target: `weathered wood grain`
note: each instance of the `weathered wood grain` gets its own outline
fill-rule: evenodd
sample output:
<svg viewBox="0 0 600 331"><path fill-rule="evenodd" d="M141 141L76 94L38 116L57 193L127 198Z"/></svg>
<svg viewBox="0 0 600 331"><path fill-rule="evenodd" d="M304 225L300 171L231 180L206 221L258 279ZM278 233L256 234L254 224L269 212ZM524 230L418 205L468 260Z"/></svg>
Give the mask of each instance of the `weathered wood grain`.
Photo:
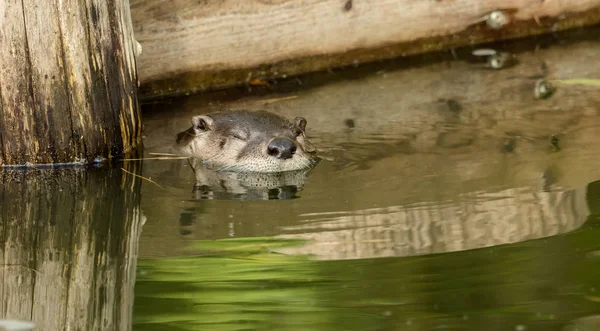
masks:
<svg viewBox="0 0 600 331"><path fill-rule="evenodd" d="M0 189L0 223L6 235L0 247L4 265L0 301L4 308L0 313L0 318L33 320L39 330L130 330L137 245L142 220L139 210L141 180L117 169L109 170L72 168L53 171L49 170L25 171L6 170L2 174L3 185ZM131 172L140 173L140 165L130 163L124 166Z"/></svg>
<svg viewBox="0 0 600 331"><path fill-rule="evenodd" d="M0 116L0 125L2 144L1 160L5 160L10 155L15 163L23 163L34 156L39 154L39 144L34 139L37 130L34 124L34 111L31 80L31 67L29 63L25 23L23 19L15 19L23 16L22 0L5 0L1 8L0 15L2 22L0 26L0 42L3 46L0 50L0 102L2 106L2 116Z"/></svg>
<svg viewBox="0 0 600 331"><path fill-rule="evenodd" d="M191 0L157 1L131 0L131 6L136 37L144 49L139 59L139 73L144 96L175 94L252 82L255 78L266 79L406 55L444 49L457 46L548 32L600 21L600 0L549 1L529 0L465 0L443 1L399 0L352 1L350 10L345 9L346 0L315 0L259 1L231 0L211 2L200 2ZM494 9L504 9L512 14L513 23L499 30L488 28L481 21Z"/></svg>
<svg viewBox="0 0 600 331"><path fill-rule="evenodd" d="M137 82L135 62L133 58L133 40L128 0L96 1L92 0L80 1L73 0L36 2L8 0L0 4L0 44L9 46L0 49L0 109L1 141L0 165L21 165L27 163L42 163L91 162L98 157L109 158L132 151L141 143L140 117L137 102Z"/></svg>

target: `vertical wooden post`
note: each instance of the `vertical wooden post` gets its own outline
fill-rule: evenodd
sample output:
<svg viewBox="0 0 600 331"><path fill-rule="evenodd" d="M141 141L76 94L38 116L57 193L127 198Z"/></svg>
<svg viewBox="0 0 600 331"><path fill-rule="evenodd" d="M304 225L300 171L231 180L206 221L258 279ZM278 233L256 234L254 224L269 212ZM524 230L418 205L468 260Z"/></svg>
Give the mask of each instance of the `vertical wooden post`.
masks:
<svg viewBox="0 0 600 331"><path fill-rule="evenodd" d="M91 162L98 157L109 158L134 150L141 141L140 111L137 101L137 78L134 54L134 42L128 0L56 0L40 1L4 0L0 3L0 99L0 165L40 164L72 162Z"/></svg>

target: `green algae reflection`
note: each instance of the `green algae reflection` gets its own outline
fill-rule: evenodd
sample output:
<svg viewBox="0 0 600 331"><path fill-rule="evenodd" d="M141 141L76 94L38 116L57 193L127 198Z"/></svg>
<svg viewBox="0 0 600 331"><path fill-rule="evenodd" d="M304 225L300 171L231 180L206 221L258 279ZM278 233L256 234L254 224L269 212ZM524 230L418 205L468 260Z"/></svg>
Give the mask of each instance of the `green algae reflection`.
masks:
<svg viewBox="0 0 600 331"><path fill-rule="evenodd" d="M402 258L383 258L336 261L316 261L304 256L291 256L276 253L277 249L289 245L297 245L301 242L263 238L247 238L197 242L193 245L197 255L174 258L146 259L139 260L134 311L134 330L429 330L480 330L485 327L494 330L562 330L578 319L600 314L600 222L597 216L591 216L582 228L568 234L515 244L454 253Z"/></svg>

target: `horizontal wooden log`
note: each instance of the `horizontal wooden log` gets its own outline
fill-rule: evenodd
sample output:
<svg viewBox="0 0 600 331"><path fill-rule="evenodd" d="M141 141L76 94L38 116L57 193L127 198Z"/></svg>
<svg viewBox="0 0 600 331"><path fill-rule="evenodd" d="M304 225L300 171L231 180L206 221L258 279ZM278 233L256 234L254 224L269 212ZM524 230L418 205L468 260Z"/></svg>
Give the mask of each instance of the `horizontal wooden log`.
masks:
<svg viewBox="0 0 600 331"><path fill-rule="evenodd" d="M244 84L258 83L262 80L285 77L308 72L479 43L551 32L600 22L600 0L547 1L531 0L467 0L445 1L395 0L360 1L356 0L268 0L260 1L230 0L206 3L190 0L158 1L131 0L131 5L135 34L144 49L138 61L142 95L146 97L179 94ZM485 16L497 9L503 9L510 19L509 24L498 30L485 25Z"/></svg>
<svg viewBox="0 0 600 331"><path fill-rule="evenodd" d="M130 14L128 0L44 1L40 2L7 0L0 5L0 101L0 165L47 164L77 162L91 162L98 158L110 158L135 149L141 142L140 116L137 101L137 81Z"/></svg>

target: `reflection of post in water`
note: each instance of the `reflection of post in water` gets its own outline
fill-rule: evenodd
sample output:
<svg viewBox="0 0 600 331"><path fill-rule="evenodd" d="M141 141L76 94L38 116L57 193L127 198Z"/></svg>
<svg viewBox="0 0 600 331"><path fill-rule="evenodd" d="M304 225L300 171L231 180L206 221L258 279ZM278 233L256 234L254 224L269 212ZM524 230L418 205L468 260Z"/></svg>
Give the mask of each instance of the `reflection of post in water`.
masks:
<svg viewBox="0 0 600 331"><path fill-rule="evenodd" d="M2 285L0 289L0 318L31 320L35 322L39 330L129 330L130 326L138 238L141 230L141 218L139 210L141 180L117 169L106 170L102 169L74 167L51 170L47 169L5 170L0 173L3 184L0 188L0 257ZM134 173L140 173L141 164L129 163L123 167Z"/></svg>

